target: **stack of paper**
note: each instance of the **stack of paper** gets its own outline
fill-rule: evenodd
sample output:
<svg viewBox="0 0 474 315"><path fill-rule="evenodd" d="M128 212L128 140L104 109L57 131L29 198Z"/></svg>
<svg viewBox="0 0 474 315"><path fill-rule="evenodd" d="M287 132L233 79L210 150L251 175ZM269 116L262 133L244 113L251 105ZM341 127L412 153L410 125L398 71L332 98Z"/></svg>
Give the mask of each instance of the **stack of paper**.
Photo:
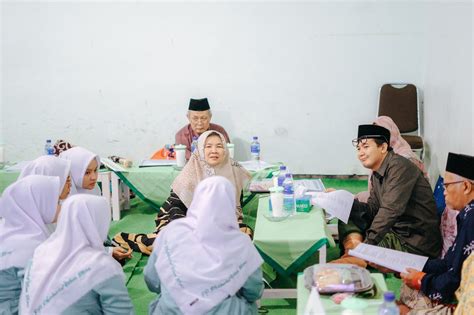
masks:
<svg viewBox="0 0 474 315"><path fill-rule="evenodd" d="M407 267L422 271L425 264L428 259L428 257L412 254L391 249L384 248L377 246L361 243L354 249L348 251L349 255L354 256L398 272L406 272Z"/></svg>

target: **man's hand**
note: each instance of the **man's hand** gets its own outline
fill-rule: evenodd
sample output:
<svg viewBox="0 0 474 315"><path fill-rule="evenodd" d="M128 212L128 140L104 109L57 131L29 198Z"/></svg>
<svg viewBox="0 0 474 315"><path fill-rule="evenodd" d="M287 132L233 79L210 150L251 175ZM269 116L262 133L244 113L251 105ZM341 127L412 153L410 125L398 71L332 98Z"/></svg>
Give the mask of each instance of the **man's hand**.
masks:
<svg viewBox="0 0 474 315"><path fill-rule="evenodd" d="M401 273L401 277L404 283L409 287L416 290L420 290L421 286L421 281L425 274L424 272L416 270L412 268L407 268L407 273Z"/></svg>
<svg viewBox="0 0 474 315"><path fill-rule="evenodd" d="M114 247L113 250L112 255L115 260L120 261L125 260L123 259L128 259L132 258L132 251L131 247L128 251L126 249L119 247Z"/></svg>

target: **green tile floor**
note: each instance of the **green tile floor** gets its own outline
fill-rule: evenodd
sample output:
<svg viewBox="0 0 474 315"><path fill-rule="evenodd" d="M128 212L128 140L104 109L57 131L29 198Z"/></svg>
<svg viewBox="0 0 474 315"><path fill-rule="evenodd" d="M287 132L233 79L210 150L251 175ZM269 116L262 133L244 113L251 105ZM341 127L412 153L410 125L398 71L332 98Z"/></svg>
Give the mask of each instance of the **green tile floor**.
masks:
<svg viewBox="0 0 474 315"><path fill-rule="evenodd" d="M155 298L155 294L148 291L143 278L143 271L149 257L135 252L133 258L126 263L124 267L124 271L126 275L128 289L134 305L136 314L138 315L147 314L148 306L149 302ZM112 237L117 233L122 231L132 233L148 233L154 230L154 219L156 212L154 209L138 198L131 199L131 209L126 211L122 211L122 219L112 223L109 235ZM296 299L273 299L271 300L263 300L260 305L271 315L277 315L296 314ZM365 190L367 186L367 180L347 179L322 179L326 188L332 187L338 189L344 189L349 191L355 193ZM258 198L255 198L244 207L244 212L249 219L247 223L253 227L255 223L255 217ZM295 276L288 278L278 278L271 283L271 287L296 287ZM400 280L390 275L385 278L389 289L398 293L400 285ZM328 261L337 258L339 254L339 250L335 248L328 249ZM308 266L317 261L308 261Z"/></svg>

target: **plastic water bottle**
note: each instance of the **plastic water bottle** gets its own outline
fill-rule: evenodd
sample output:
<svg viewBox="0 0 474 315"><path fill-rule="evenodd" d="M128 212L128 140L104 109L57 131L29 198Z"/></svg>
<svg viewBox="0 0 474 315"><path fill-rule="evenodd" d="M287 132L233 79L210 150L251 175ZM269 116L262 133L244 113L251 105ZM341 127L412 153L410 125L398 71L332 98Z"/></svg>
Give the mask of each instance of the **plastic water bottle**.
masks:
<svg viewBox="0 0 474 315"><path fill-rule="evenodd" d="M384 300L383 304L379 307L378 314L381 315L398 315L400 314L398 306L395 303L395 295L392 291L388 291L384 293Z"/></svg>
<svg viewBox="0 0 474 315"><path fill-rule="evenodd" d="M197 147L197 142L198 138L197 136L193 136L192 141L191 148L191 152L193 153Z"/></svg>
<svg viewBox="0 0 474 315"><path fill-rule="evenodd" d="M260 144L257 136L253 136L253 140L251 143L251 152L252 160L259 161L260 159Z"/></svg>
<svg viewBox="0 0 474 315"><path fill-rule="evenodd" d="M52 144L50 139L46 140L46 143L44 147L44 154L47 155L54 155L54 148Z"/></svg>
<svg viewBox="0 0 474 315"><path fill-rule="evenodd" d="M280 167L278 178L278 186L283 186L283 181L284 183L286 172L287 174L287 170L286 166L282 165Z"/></svg>
<svg viewBox="0 0 474 315"><path fill-rule="evenodd" d="M286 173L285 175L285 179L283 182L283 207L285 212L290 215L294 215L296 212L295 198L294 193L294 189L292 175L291 173Z"/></svg>

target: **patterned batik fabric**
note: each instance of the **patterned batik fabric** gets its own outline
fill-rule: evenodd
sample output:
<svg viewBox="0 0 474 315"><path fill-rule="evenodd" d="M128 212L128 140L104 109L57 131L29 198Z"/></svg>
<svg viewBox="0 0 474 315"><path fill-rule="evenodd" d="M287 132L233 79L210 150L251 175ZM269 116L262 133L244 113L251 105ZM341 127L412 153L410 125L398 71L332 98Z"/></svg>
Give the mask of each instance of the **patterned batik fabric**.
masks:
<svg viewBox="0 0 474 315"><path fill-rule="evenodd" d="M61 140L61 139L56 141L53 147L54 147L54 154L55 156L59 156L62 152L67 150L73 147L73 145L65 140Z"/></svg>
<svg viewBox="0 0 474 315"><path fill-rule="evenodd" d="M464 263L462 270L461 283L459 288L456 292L456 296L459 302L456 310L455 315L463 315L474 314L474 254L472 253Z"/></svg>
<svg viewBox="0 0 474 315"><path fill-rule="evenodd" d="M155 219L155 225L156 227L153 233L144 234L124 233L119 233L114 237L114 241L118 243L123 247L130 248L134 251L144 253L142 254L150 255L153 249L153 244L157 236L162 230L165 227L172 221L186 217L187 208L177 195L171 190L171 194L161 207ZM240 230L251 238L253 237L253 233L252 229L242 222L242 217L238 217L238 221Z"/></svg>
<svg viewBox="0 0 474 315"><path fill-rule="evenodd" d="M407 314L412 315L432 314L443 315L448 315L453 314L455 305L447 304L441 304L434 301L430 299L421 292L410 288L406 285L402 283L400 294L400 301L409 307L412 310Z"/></svg>

